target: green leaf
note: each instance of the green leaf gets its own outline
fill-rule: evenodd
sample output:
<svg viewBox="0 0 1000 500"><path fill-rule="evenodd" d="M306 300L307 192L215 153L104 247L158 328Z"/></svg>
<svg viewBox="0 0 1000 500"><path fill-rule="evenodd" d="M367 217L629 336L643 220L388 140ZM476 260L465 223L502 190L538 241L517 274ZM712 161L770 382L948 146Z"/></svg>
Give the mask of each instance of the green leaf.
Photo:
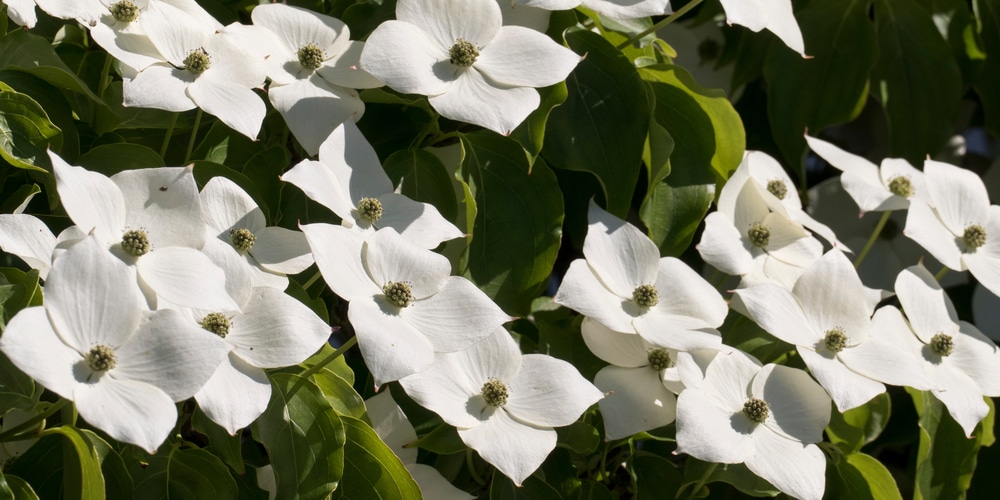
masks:
<svg viewBox="0 0 1000 500"><path fill-rule="evenodd" d="M105 483L105 493L108 498L132 498L134 493L133 481L121 455L102 438L92 431L84 429L80 431L95 449L101 465L101 469Z"/></svg>
<svg viewBox="0 0 1000 500"><path fill-rule="evenodd" d="M407 499L420 497L420 491L410 474L396 456L367 423L345 415L342 419L346 432L347 440L344 450L344 479L333 497L348 499Z"/></svg>
<svg viewBox="0 0 1000 500"><path fill-rule="evenodd" d="M835 460L829 460L827 464L827 485L825 496L829 498L839 498L885 500L903 500L895 481L890 473L883 464L874 458L864 453L852 453Z"/></svg>
<svg viewBox="0 0 1000 500"><path fill-rule="evenodd" d="M271 207L277 208L280 204L280 198L284 183L279 180L280 175L289 167L291 160L287 149L280 147L272 147L253 156L242 168L242 173L254 182L255 186L259 188L257 192L248 192L264 213L268 220L271 220Z"/></svg>
<svg viewBox="0 0 1000 500"><path fill-rule="evenodd" d="M973 83L975 89L981 100L987 128L995 134L1000 134L1000 92L996 92L996 75L1000 74L1000 1L994 0L974 0L973 5L980 24L979 34L982 40L986 56L976 78Z"/></svg>
<svg viewBox="0 0 1000 500"><path fill-rule="evenodd" d="M600 35L584 30L569 30L564 37L570 48L579 54L588 54L567 78L568 96L565 103L552 111L545 132L545 146L541 155L555 167L589 172L596 176L602 187L609 212L623 218L627 214L640 170L644 145L648 130L650 104L647 99L643 83L631 62Z"/></svg>
<svg viewBox="0 0 1000 500"><path fill-rule="evenodd" d="M135 498L180 500L237 498L237 486L228 469L218 457L203 449L177 449L148 458L148 467L137 467L135 491Z"/></svg>
<svg viewBox="0 0 1000 500"><path fill-rule="evenodd" d="M780 43L771 43L762 72L767 82L768 114L773 136L788 164L797 165L806 146L803 136L807 127L813 136L827 126L848 121L858 116L867 98L869 74L876 61L875 36L867 14L869 0L847 0L838 2L818 1L809 2L795 13L803 35L807 52L812 58L806 60Z"/></svg>
<svg viewBox="0 0 1000 500"><path fill-rule="evenodd" d="M15 91L28 95L38 103L51 121L62 133L58 140L62 142L60 147L54 150L70 163L74 162L79 154L80 142L73 110L69 102L60 90L42 79L27 73L15 70L0 70L0 82L10 87Z"/></svg>
<svg viewBox="0 0 1000 500"><path fill-rule="evenodd" d="M231 436L226 429L212 421L200 408L196 407L191 422L194 430L206 436L209 442L207 449L219 458L226 464L241 475L245 473L244 462L241 451L241 438L239 434Z"/></svg>
<svg viewBox="0 0 1000 500"><path fill-rule="evenodd" d="M105 499L105 484L99 456L94 446L81 430L71 426L65 425L43 431L50 434L61 434L65 439L63 449L63 486L64 498L97 499Z"/></svg>
<svg viewBox="0 0 1000 500"><path fill-rule="evenodd" d="M39 274L37 270L32 269L26 272L19 269L2 267L0 271L0 307L0 326L5 327L7 322L19 311L28 307L42 305L42 292L39 282Z"/></svg>
<svg viewBox="0 0 1000 500"><path fill-rule="evenodd" d="M351 383L333 371L324 368L312 376L313 381L320 388L335 411L342 416L347 416L362 419L367 419L365 406L363 398L355 391Z"/></svg>
<svg viewBox="0 0 1000 500"><path fill-rule="evenodd" d="M240 168L264 149L261 142L252 140L230 128L220 121L216 121L194 151L191 157L215 163L227 165L232 168Z"/></svg>
<svg viewBox="0 0 1000 500"><path fill-rule="evenodd" d="M608 364L593 354L583 341L581 330L582 316L565 307L555 304L550 297L538 297L532 302L531 315L538 330L538 338L539 350L549 355L572 363L586 379L592 380L598 371Z"/></svg>
<svg viewBox="0 0 1000 500"><path fill-rule="evenodd" d="M929 15L913 0L876 0L875 9L880 56L872 74L873 92L883 105L889 125L891 155L905 158L915 165L920 165L927 156L937 153L953 133L953 123L959 112L962 97L961 74L950 48L935 26Z"/></svg>
<svg viewBox="0 0 1000 500"><path fill-rule="evenodd" d="M136 169L162 167L166 165L157 152L145 146L127 143L116 143L97 146L80 156L77 160L77 164L89 170L99 172L109 177L122 171Z"/></svg>
<svg viewBox="0 0 1000 500"><path fill-rule="evenodd" d="M38 500L38 496L29 484L23 479L17 476L11 475L3 475L1 480L6 482L6 490L10 493L10 497L4 497L0 492L0 498L7 498L19 500Z"/></svg>
<svg viewBox="0 0 1000 500"><path fill-rule="evenodd" d="M684 478L684 488L696 483L703 478L707 477L703 484L721 482L731 485L741 492L751 496L761 497L766 496L775 496L780 492L767 481L754 474L743 464L718 464L708 463L689 457L685 463Z"/></svg>
<svg viewBox="0 0 1000 500"><path fill-rule="evenodd" d="M581 482L581 486L568 497L569 500L614 500L617 498L603 484L586 480Z"/></svg>
<svg viewBox="0 0 1000 500"><path fill-rule="evenodd" d="M15 212L15 210L23 204L27 205L31 198L41 192L41 188L35 183L23 184L16 189L9 197L0 204L0 213L10 214Z"/></svg>
<svg viewBox="0 0 1000 500"><path fill-rule="evenodd" d="M438 157L425 150L404 150L393 153L383 163L383 167L389 176L400 188L400 192L414 200L432 204L446 220L454 222L457 216L457 202L451 178L448 171Z"/></svg>
<svg viewBox="0 0 1000 500"><path fill-rule="evenodd" d="M587 455L593 452L601 443L600 432L593 426L583 421L578 420L568 426L557 428L557 446L561 446L581 455Z"/></svg>
<svg viewBox="0 0 1000 500"><path fill-rule="evenodd" d="M29 410L36 404L38 395L35 391L40 391L40 387L35 384L33 379L19 370L4 353L0 352L0 416L15 408Z"/></svg>
<svg viewBox="0 0 1000 500"><path fill-rule="evenodd" d="M961 427L950 415L944 405L929 392L923 392L905 388L912 398L919 417L920 436L916 460L914 499L958 498L963 496L968 489L977 464L977 456L980 448L984 441L991 441L994 410L991 399L983 398L990 407L990 415L974 429L971 438L967 438Z"/></svg>
<svg viewBox="0 0 1000 500"><path fill-rule="evenodd" d="M103 106L103 102L87 86L59 57L49 40L24 30L17 30L0 40L0 68L20 70L38 77L57 87L84 95L93 101Z"/></svg>
<svg viewBox="0 0 1000 500"><path fill-rule="evenodd" d="M661 457L646 453L638 453L626 464L635 481L635 500L650 500L675 497L682 482L682 476L673 463ZM689 458L688 463L692 463Z"/></svg>
<svg viewBox="0 0 1000 500"><path fill-rule="evenodd" d="M42 437L4 471L5 475L15 475L24 479L41 498L62 498L64 489L63 482L63 438L50 434Z"/></svg>
<svg viewBox="0 0 1000 500"><path fill-rule="evenodd" d="M833 409L831 420L826 432L833 444L844 443L850 451L857 452L865 445L875 440L881 433L887 424L891 414L891 399L887 393L882 393L864 405L841 413Z"/></svg>
<svg viewBox="0 0 1000 500"><path fill-rule="evenodd" d="M557 490L543 480L535 476L529 476L523 483L521 487L516 486L513 482L501 473L495 472L489 490L489 500L523 500L556 499L561 498Z"/></svg>
<svg viewBox="0 0 1000 500"><path fill-rule="evenodd" d="M344 472L345 427L340 418L327 401L319 387L312 382L295 375L279 373L271 375L272 395L267 411L250 427L254 438L266 447L275 475L278 498L289 498L324 499L336 488Z"/></svg>
<svg viewBox="0 0 1000 500"><path fill-rule="evenodd" d="M512 140L485 131L461 136L466 153L462 168L463 176L473 192L478 209L469 252L468 276L507 313L528 314L531 300L545 288L559 248L563 215L562 197L555 176L542 160L530 167L524 150Z"/></svg>
<svg viewBox="0 0 1000 500"><path fill-rule="evenodd" d="M53 143L53 149L58 149L61 144L61 132L49 119L44 109L30 96L13 91L1 91L0 96L0 157L15 167L46 172L49 165L46 149Z"/></svg>
<svg viewBox="0 0 1000 500"><path fill-rule="evenodd" d="M347 381L353 386L355 382L355 376L353 371L347 363L344 356L339 356L331 362L325 365L323 369L331 371L341 378ZM328 344L324 344L317 353L303 361L300 366L310 368L317 363L331 355L336 350Z"/></svg>
<svg viewBox="0 0 1000 500"><path fill-rule="evenodd" d="M731 309L723 325L719 329L722 334L724 343L752 355L764 364L772 362L795 349L795 347L772 336L751 320Z"/></svg>
<svg viewBox="0 0 1000 500"><path fill-rule="evenodd" d="M445 423L438 426L428 433L413 443L413 447L421 448L434 453L442 455L447 455L466 451L467 447L453 426Z"/></svg>
<svg viewBox="0 0 1000 500"><path fill-rule="evenodd" d="M538 89L540 96L540 106L529 115L526 120L511 132L510 137L522 145L533 161L542 150L547 122L552 110L565 102L568 96L568 90L565 82L560 82L554 86Z"/></svg>

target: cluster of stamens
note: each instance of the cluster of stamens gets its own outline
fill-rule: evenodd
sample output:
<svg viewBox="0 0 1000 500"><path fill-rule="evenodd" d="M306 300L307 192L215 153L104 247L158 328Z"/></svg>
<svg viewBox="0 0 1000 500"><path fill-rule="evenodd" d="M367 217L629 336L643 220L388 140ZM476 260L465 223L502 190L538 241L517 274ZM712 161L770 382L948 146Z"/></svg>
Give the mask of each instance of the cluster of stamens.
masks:
<svg viewBox="0 0 1000 500"><path fill-rule="evenodd" d="M211 58L204 48L199 48L190 51L183 61L184 68L193 73L198 74L208 70L211 66Z"/></svg>
<svg viewBox="0 0 1000 500"><path fill-rule="evenodd" d="M230 319L225 314L215 312L207 315L201 320L200 324L202 328L215 334L222 338L226 337L230 331L231 325Z"/></svg>
<svg viewBox="0 0 1000 500"><path fill-rule="evenodd" d="M123 0L113 4L109 8L110 12L115 19L120 22L130 23L134 21L138 18L140 11L138 6L129 0Z"/></svg>
<svg viewBox="0 0 1000 500"><path fill-rule="evenodd" d="M768 182L767 186L767 190L777 198L782 201L786 197L787 193L787 187L783 180L779 179L773 179Z"/></svg>
<svg viewBox="0 0 1000 500"><path fill-rule="evenodd" d="M758 398L749 398L744 404L743 411L749 419L756 423L762 423L769 417L769 408L766 402Z"/></svg>
<svg viewBox="0 0 1000 500"><path fill-rule="evenodd" d="M848 337L840 328L834 328L826 332L824 339L825 347L832 352L837 353L846 348L848 343Z"/></svg>
<svg viewBox="0 0 1000 500"><path fill-rule="evenodd" d="M325 58L324 51L317 46L316 44L310 43L299 48L297 54L298 60L304 68L315 70L321 66Z"/></svg>
<svg viewBox="0 0 1000 500"><path fill-rule="evenodd" d="M489 405L496 407L501 407L506 404L509 396L509 388L501 381L491 377L483 386L481 392L484 399Z"/></svg>
<svg viewBox="0 0 1000 500"><path fill-rule="evenodd" d="M478 48L474 44L463 38L458 38L453 46L449 49L450 62L455 65L463 67L469 67L473 65L477 59L480 53Z"/></svg>
<svg viewBox="0 0 1000 500"><path fill-rule="evenodd" d="M910 198L914 193L914 188L910 179L904 176L897 176L889 180L888 186L891 193L904 198Z"/></svg>
<svg viewBox="0 0 1000 500"><path fill-rule="evenodd" d="M763 248L767 246L769 242L770 232L768 228L759 222L754 222L747 232L748 237L752 245L759 248Z"/></svg>
<svg viewBox="0 0 1000 500"><path fill-rule="evenodd" d="M383 292L387 300L398 307L407 307L415 300L409 283L404 281L398 282L393 282L391 281L382 287Z"/></svg>
<svg viewBox="0 0 1000 500"><path fill-rule="evenodd" d="M364 197L359 200L357 208L360 216L364 219L371 223L377 222L384 214L382 204L377 198L371 197Z"/></svg>
<svg viewBox="0 0 1000 500"><path fill-rule="evenodd" d="M248 229L244 228L239 229L234 229L230 230L231 241L234 247L243 252L251 250L257 237Z"/></svg>
<svg viewBox="0 0 1000 500"><path fill-rule="evenodd" d="M987 237L985 229L979 225L974 224L967 227L966 228L963 235L963 239L967 249L973 251L983 246L986 242L986 237Z"/></svg>
<svg viewBox="0 0 1000 500"><path fill-rule="evenodd" d="M105 345L95 345L85 356L86 361L91 370L101 372L109 370L115 367L117 359L113 349L109 346Z"/></svg>
<svg viewBox="0 0 1000 500"><path fill-rule="evenodd" d="M937 333L932 337L929 345L932 351L941 356L944 357L948 356L954 352L954 342L952 336L942 333Z"/></svg>
<svg viewBox="0 0 1000 500"><path fill-rule="evenodd" d="M634 302L641 307L652 307L658 304L658 290L652 285L640 285L634 289L632 297Z"/></svg>
<svg viewBox="0 0 1000 500"><path fill-rule="evenodd" d="M649 350L648 357L649 366L656 371L660 371L672 367L674 363L667 349L663 348Z"/></svg>
<svg viewBox="0 0 1000 500"><path fill-rule="evenodd" d="M123 235L121 245L124 251L130 255L137 257L141 256L147 253L151 250L151 245L149 241L148 236L144 230L139 229L126 231Z"/></svg>

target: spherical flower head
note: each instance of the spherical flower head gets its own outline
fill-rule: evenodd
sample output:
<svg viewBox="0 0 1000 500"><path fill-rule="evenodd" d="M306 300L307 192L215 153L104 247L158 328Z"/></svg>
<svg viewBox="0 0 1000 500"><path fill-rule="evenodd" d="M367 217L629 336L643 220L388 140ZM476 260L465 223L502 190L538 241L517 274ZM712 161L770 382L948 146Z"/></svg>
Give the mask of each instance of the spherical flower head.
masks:
<svg viewBox="0 0 1000 500"><path fill-rule="evenodd" d="M783 200L787 194L787 187L785 183L782 179L774 179L767 182L767 190L777 198L780 200Z"/></svg>
<svg viewBox="0 0 1000 500"><path fill-rule="evenodd" d="M972 224L965 228L962 239L966 246L966 252L970 253L985 245L987 236L984 228L980 225L976 224Z"/></svg>
<svg viewBox="0 0 1000 500"><path fill-rule="evenodd" d="M123 235L121 245L124 251L132 256L137 257L144 255L152 249L147 233L143 229L126 231Z"/></svg>
<svg viewBox="0 0 1000 500"><path fill-rule="evenodd" d="M768 246L770 235L770 230L764 225L758 222L754 222L747 232L748 237L752 245L759 248L764 248Z"/></svg>
<svg viewBox="0 0 1000 500"><path fill-rule="evenodd" d="M649 366L656 371L662 371L675 365L667 349L663 348L649 350L648 358Z"/></svg>
<svg viewBox="0 0 1000 500"><path fill-rule="evenodd" d="M301 65L305 68L314 70L320 67L323 63L325 59L325 53L316 44L312 43L301 46L298 50L296 54Z"/></svg>
<svg viewBox="0 0 1000 500"><path fill-rule="evenodd" d="M241 228L239 229L234 229L230 231L231 242L235 248L244 253L251 250L257 237L247 228Z"/></svg>
<svg viewBox="0 0 1000 500"><path fill-rule="evenodd" d="M828 350L834 353L838 353L846 348L848 343L848 338L842 329L836 328L829 330L825 333L824 344Z"/></svg>
<svg viewBox="0 0 1000 500"><path fill-rule="evenodd" d="M184 68L193 73L200 74L211 68L211 58L208 53L203 47L190 51L183 61Z"/></svg>
<svg viewBox="0 0 1000 500"><path fill-rule="evenodd" d="M231 327L231 320L223 313L214 312L207 315L201 320L200 324L202 328L217 335L222 338L226 337L230 331Z"/></svg>
<svg viewBox="0 0 1000 500"><path fill-rule="evenodd" d="M641 307L652 307L657 305L659 301L659 294L655 286L646 284L648 285L641 285L635 288L632 295L633 301Z"/></svg>
<svg viewBox="0 0 1000 500"><path fill-rule="evenodd" d="M891 179L888 184L889 190L896 195L905 198L910 198L916 192L912 182L908 177L902 176L898 176Z"/></svg>
<svg viewBox="0 0 1000 500"><path fill-rule="evenodd" d="M942 357L946 357L952 354L954 350L954 342L952 336L942 333L937 333L932 337L929 345L932 351Z"/></svg>
<svg viewBox="0 0 1000 500"><path fill-rule="evenodd" d="M458 38L453 46L449 50L450 62L456 66L465 67L470 67L474 64L480 53L478 48L471 42L463 38Z"/></svg>
<svg viewBox="0 0 1000 500"><path fill-rule="evenodd" d="M400 308L407 307L415 300L410 284L404 281L398 282L389 281L382 289L387 301Z"/></svg>
<svg viewBox="0 0 1000 500"><path fill-rule="evenodd" d="M503 407L507 402L509 395L509 390L506 384L499 380L491 377L483 386L481 392L483 397L488 404L494 407Z"/></svg>
<svg viewBox="0 0 1000 500"><path fill-rule="evenodd" d="M371 197L363 197L358 202L357 206L359 215L365 220L371 223L377 222L384 214L382 203L377 198Z"/></svg>
<svg viewBox="0 0 1000 500"><path fill-rule="evenodd" d="M114 350L109 346L100 344L92 347L85 357L86 362L91 369L96 372L102 372L110 370L116 366L117 360Z"/></svg>
<svg viewBox="0 0 1000 500"><path fill-rule="evenodd" d="M767 403L761 399L752 397L752 398L747 399L743 406L743 413L752 421L759 424L765 422L769 415L769 407Z"/></svg>
<svg viewBox="0 0 1000 500"><path fill-rule="evenodd" d="M109 9L113 17L120 22L130 23L134 21L138 18L140 11L139 7L134 3L129 0L122 0L122 1L112 4Z"/></svg>

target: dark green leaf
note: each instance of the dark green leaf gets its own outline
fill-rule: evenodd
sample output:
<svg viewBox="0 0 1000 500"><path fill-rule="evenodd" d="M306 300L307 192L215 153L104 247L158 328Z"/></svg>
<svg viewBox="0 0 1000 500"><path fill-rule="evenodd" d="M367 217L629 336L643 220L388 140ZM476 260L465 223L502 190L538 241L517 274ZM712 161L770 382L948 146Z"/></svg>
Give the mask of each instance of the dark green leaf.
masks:
<svg viewBox="0 0 1000 500"><path fill-rule="evenodd" d="M213 125L192 154L192 158L204 160L210 162L227 165L232 168L240 168L264 149L260 142L251 140L244 135L230 128L218 120Z"/></svg>
<svg viewBox="0 0 1000 500"><path fill-rule="evenodd" d="M663 498L674 498L682 482L681 474L673 463L661 457L645 453L639 453L628 462L628 468L635 481L635 500L651 500Z"/></svg>
<svg viewBox="0 0 1000 500"><path fill-rule="evenodd" d="M763 363L769 363L796 349L792 345L776 339L751 320L731 309L724 323L719 329L722 334L724 343L752 355Z"/></svg>
<svg viewBox="0 0 1000 500"><path fill-rule="evenodd" d="M92 431L84 429L80 432L94 448L96 452L101 465L101 470L104 477L106 497L114 499L119 498L132 498L134 493L133 482L121 455L102 438Z"/></svg>
<svg viewBox="0 0 1000 500"><path fill-rule="evenodd" d="M0 204L0 213L8 214L12 213L21 205L35 195L41 192L41 188L35 183L25 184L18 187L16 191Z"/></svg>
<svg viewBox="0 0 1000 500"><path fill-rule="evenodd" d="M550 169L540 159L530 168L524 151L516 142L489 132L478 132L461 137L466 153L462 175L473 191L478 209L469 252L468 276L509 314L528 314L531 300L546 287L560 243L563 212L562 198L556 178Z"/></svg>
<svg viewBox="0 0 1000 500"><path fill-rule="evenodd" d="M501 473L496 472L493 476L489 491L489 500L536 500L540 499L555 500L562 498L558 491L544 481L535 476L528 477L523 483L521 487L516 486L513 482Z"/></svg>
<svg viewBox="0 0 1000 500"><path fill-rule="evenodd" d="M287 150L280 147L272 147L255 155L243 166L242 171L247 178L251 179L258 188L258 192L248 192L264 213L268 220L271 220L271 207L278 207L280 203L280 197L284 183L280 181L279 176L290 167L291 160Z"/></svg>
<svg viewBox="0 0 1000 500"><path fill-rule="evenodd" d="M402 194L407 196L414 200L432 204L447 221L455 222L457 214L457 203L451 176L439 158L426 150L403 150L392 154L383 163L383 167L391 179L399 179L398 184Z"/></svg>
<svg viewBox="0 0 1000 500"><path fill-rule="evenodd" d="M599 446L601 441L599 431L593 426L583 421L577 421L568 426L557 428L558 439L557 446L561 446L581 455L587 455L594 451Z"/></svg>
<svg viewBox="0 0 1000 500"><path fill-rule="evenodd" d="M45 110L46 114L51 121L62 133L60 138L62 146L55 151L68 161L73 163L79 154L80 146L79 136L74 118L74 114L70 104L59 89L37 77L25 72L14 70L0 70L0 82L10 87L16 91L30 96Z"/></svg>
<svg viewBox="0 0 1000 500"><path fill-rule="evenodd" d="M348 416L360 419L366 419L366 409L363 398L354 390L351 383L333 371L324 368L311 377L322 391L335 411L342 416Z"/></svg>
<svg viewBox="0 0 1000 500"><path fill-rule="evenodd" d="M4 475L1 480L6 481L6 490L10 493L10 497L4 497L1 493L0 498L9 498L13 500L38 500L38 496L28 483L23 479L19 477L11 475Z"/></svg>
<svg viewBox="0 0 1000 500"><path fill-rule="evenodd" d="M245 474L244 461L241 452L241 438L239 434L232 436L221 426L212 421L198 406L192 417L192 426L194 430L206 436L210 442L206 448L239 474Z"/></svg>
<svg viewBox="0 0 1000 500"><path fill-rule="evenodd" d="M64 498L97 499L105 499L105 483L97 450L87 437L79 429L66 425L49 429L45 433L60 434L65 438L63 449L63 474Z"/></svg>
<svg viewBox="0 0 1000 500"><path fill-rule="evenodd" d="M363 39L383 22L395 18L396 0L359 0L345 10L341 18L349 26L352 38Z"/></svg>
<svg viewBox="0 0 1000 500"><path fill-rule="evenodd" d="M647 100L644 85L632 63L600 35L584 30L569 30L565 36L568 46L579 54L588 54L567 79L568 95L565 103L552 111L546 129L543 157L555 167L589 172L596 176L604 190L608 212L624 218L629 208L641 166L643 149L647 135L650 104Z"/></svg>
<svg viewBox="0 0 1000 500"><path fill-rule="evenodd" d="M370 426L362 421L345 415L342 419L347 435L347 441L344 451L344 479L333 497L348 499L404 499L417 498L421 495L419 488L398 458L378 436Z"/></svg>
<svg viewBox="0 0 1000 500"><path fill-rule="evenodd" d="M743 464L713 464L700 461L689 457L685 463L684 478L684 486L688 487L706 477L704 484L715 482L721 482L731 485L741 492L751 496L761 497L766 496L775 496L780 492L769 483L752 472Z"/></svg>
<svg viewBox="0 0 1000 500"><path fill-rule="evenodd" d="M884 106L889 126L891 155L905 158L915 165L920 165L928 155L936 154L953 133L953 122L958 114L962 96L961 75L950 48L930 17L914 0L876 0L875 5L879 51L879 59L872 73L873 92Z"/></svg>
<svg viewBox="0 0 1000 500"><path fill-rule="evenodd" d="M891 400L887 393L881 393L866 404L843 413L833 410L827 433L832 443L845 443L851 451L859 451L861 447L875 440L881 433L888 421L891 414Z"/></svg>
<svg viewBox="0 0 1000 500"><path fill-rule="evenodd" d="M323 369L331 371L351 384L355 384L355 377L354 373L345 360L344 356L340 356L324 366ZM299 365L310 368L317 363L331 355L335 350L331 345L325 344L317 353L304 361Z"/></svg>
<svg viewBox="0 0 1000 500"><path fill-rule="evenodd" d="M126 170L161 167L165 166L164 161L156 151L141 145L125 143L116 143L97 146L79 157L77 164L89 170L99 172L107 176L111 176Z"/></svg>
<svg viewBox="0 0 1000 500"><path fill-rule="evenodd" d="M29 483L40 498L63 498L63 441L61 437L50 434L40 439L4 471L5 474L19 476Z"/></svg>
<svg viewBox="0 0 1000 500"><path fill-rule="evenodd" d="M835 460L829 460L827 466L827 485L825 496L829 498L839 498L883 500L903 499L895 481L890 473L883 464L871 456L861 453L852 453Z"/></svg>
<svg viewBox="0 0 1000 500"><path fill-rule="evenodd" d="M35 384L33 379L16 368L4 353L0 352L0 416L15 408L27 410L33 407L36 402L36 396L35 391L39 389Z"/></svg>
<svg viewBox="0 0 1000 500"><path fill-rule="evenodd" d="M51 142L54 150L61 146L61 132L49 119L44 109L32 97L10 90L0 92L0 157L16 167L42 171L48 171L49 161L46 151Z"/></svg>
<svg viewBox="0 0 1000 500"><path fill-rule="evenodd" d="M598 371L608 364L594 355L586 345L583 340L580 328L583 317L567 308L557 305L548 297L538 297L532 304L532 313L538 332L538 338L539 350L552 356L572 363L586 379L592 380Z"/></svg>
<svg viewBox="0 0 1000 500"><path fill-rule="evenodd" d="M272 396L267 410L251 427L254 438L263 444L268 451L275 475L278 498L324 499L336 488L344 472L345 427L340 418L325 398L321 390L314 383L295 375L279 373L271 375Z"/></svg>
<svg viewBox="0 0 1000 500"><path fill-rule="evenodd" d="M573 494L568 497L568 500L615 500L615 497L603 484L591 481L582 481L581 485Z"/></svg>
<svg viewBox="0 0 1000 500"><path fill-rule="evenodd" d="M1000 93L996 90L997 76L1000 72L1000 1L994 0L974 0L973 4L980 24L980 35L986 56L978 75L974 82L974 87L982 102L986 125L994 134L1000 134Z"/></svg>
<svg viewBox="0 0 1000 500"><path fill-rule="evenodd" d="M219 458L204 449L179 449L148 458L148 467L136 468L142 472L136 474L135 497L152 500L163 499L177 500L214 499L235 499L237 494L237 486L228 469Z"/></svg>
<svg viewBox="0 0 1000 500"><path fill-rule="evenodd" d="M0 40L0 68L21 70L36 76L60 88L83 94L96 103L103 105L99 97L90 90L87 86L58 56L49 40L24 30L17 30Z"/></svg>
<svg viewBox="0 0 1000 500"><path fill-rule="evenodd" d="M444 455L457 453L465 451L467 448L454 427L448 424L441 424L412 444L416 447L435 453Z"/></svg>
<svg viewBox="0 0 1000 500"><path fill-rule="evenodd" d="M547 121L553 109L565 102L568 96L568 90L564 81L553 86L539 89L541 99L539 107L535 110L516 128L511 132L510 137L520 143L533 159L539 154L543 146Z"/></svg>

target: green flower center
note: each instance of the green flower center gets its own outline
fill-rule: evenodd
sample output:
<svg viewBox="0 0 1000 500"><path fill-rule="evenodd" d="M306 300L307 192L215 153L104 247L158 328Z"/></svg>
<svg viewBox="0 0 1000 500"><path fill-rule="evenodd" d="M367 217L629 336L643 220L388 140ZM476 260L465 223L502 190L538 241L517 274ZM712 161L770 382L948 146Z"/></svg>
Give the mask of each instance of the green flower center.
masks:
<svg viewBox="0 0 1000 500"><path fill-rule="evenodd" d="M256 237L251 231L245 228L238 229L234 229L230 231L231 241L235 248L236 248L242 252L247 252L253 247Z"/></svg>
<svg viewBox="0 0 1000 500"><path fill-rule="evenodd" d="M751 420L756 423L762 423L769 417L769 408L766 402L757 398L749 398L744 404L743 411L747 416Z"/></svg>
<svg viewBox="0 0 1000 500"><path fill-rule="evenodd" d="M847 347L848 337L840 328L833 328L835 329L828 330L825 335L824 342L826 346L831 352L838 353Z"/></svg>
<svg viewBox="0 0 1000 500"><path fill-rule="evenodd" d="M459 38L449 50L450 62L458 66L465 67L471 67L477 59L480 53L478 48L474 44L463 38Z"/></svg>
<svg viewBox="0 0 1000 500"><path fill-rule="evenodd" d="M105 345L96 345L86 354L85 359L91 369L98 372L110 370L115 367L117 359L113 349L109 346Z"/></svg>
<svg viewBox="0 0 1000 500"><path fill-rule="evenodd" d="M315 44L310 43L299 48L297 53L298 59L301 65L306 68L315 70L321 66L324 60L324 52Z"/></svg>
<svg viewBox="0 0 1000 500"><path fill-rule="evenodd" d="M786 197L787 193L787 187L783 180L779 179L775 179L768 182L767 186L767 190L776 197L780 200L782 200Z"/></svg>
<svg viewBox="0 0 1000 500"><path fill-rule="evenodd" d="M638 305L642 307L652 307L658 304L658 290L652 285L639 285L633 292L633 301Z"/></svg>
<svg viewBox="0 0 1000 500"><path fill-rule="evenodd" d="M393 282L391 281L382 287L383 292L387 300L398 307L408 307L414 300L409 282Z"/></svg>
<svg viewBox="0 0 1000 500"><path fill-rule="evenodd" d="M205 72L211 67L211 58L204 48L199 48L189 52L183 62L185 68L193 73L198 74Z"/></svg>
<svg viewBox="0 0 1000 500"><path fill-rule="evenodd" d="M953 353L954 347L953 338L949 335L942 333L937 333L932 337L929 345L933 352L943 357L948 356Z"/></svg>
<svg viewBox="0 0 1000 500"><path fill-rule="evenodd" d="M133 256L138 257L147 253L152 249L146 232L142 230L128 230L123 235L121 245L124 251Z"/></svg>
<svg viewBox="0 0 1000 500"><path fill-rule="evenodd" d="M109 7L110 12L117 21L128 23L135 21L138 17L140 11L137 5L128 0L123 0L114 4Z"/></svg>
<svg viewBox="0 0 1000 500"><path fill-rule="evenodd" d="M491 377L482 387L482 396L489 405L496 407L501 407L506 404L509 396L509 388L501 381Z"/></svg>
<svg viewBox="0 0 1000 500"><path fill-rule="evenodd" d="M672 367L674 364L667 349L663 348L651 350L648 354L648 361L651 368L657 371L660 371Z"/></svg>
<svg viewBox="0 0 1000 500"><path fill-rule="evenodd" d="M752 245L759 248L763 248L767 246L769 242L770 232L768 228L759 222L755 222L751 226L747 233L749 239Z"/></svg>
<svg viewBox="0 0 1000 500"><path fill-rule="evenodd" d="M225 315L221 313L210 313L203 318L200 323L202 328L215 334L222 338L226 337L230 331L231 325L230 319Z"/></svg>
<svg viewBox="0 0 1000 500"><path fill-rule="evenodd" d="M896 195L905 198L911 197L914 193L914 188L910 179L904 176L897 176L889 180L889 190Z"/></svg>
<svg viewBox="0 0 1000 500"><path fill-rule="evenodd" d="M361 217L371 223L377 222L384 215L382 204L377 198L371 197L363 197L358 203L358 212Z"/></svg>
<svg viewBox="0 0 1000 500"><path fill-rule="evenodd" d="M968 250L974 251L985 244L987 235L985 230L982 226L973 224L968 226L964 231L963 238Z"/></svg>

